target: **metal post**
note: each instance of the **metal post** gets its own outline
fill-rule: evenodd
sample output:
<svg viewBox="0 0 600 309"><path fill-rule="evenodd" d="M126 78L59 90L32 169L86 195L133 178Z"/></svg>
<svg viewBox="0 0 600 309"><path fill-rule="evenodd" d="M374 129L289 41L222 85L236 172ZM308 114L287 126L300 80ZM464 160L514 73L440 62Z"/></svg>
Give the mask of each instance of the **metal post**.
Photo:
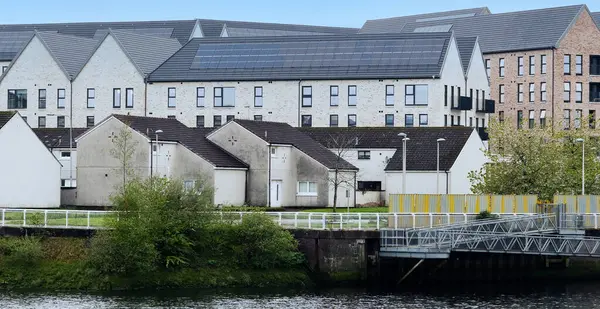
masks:
<svg viewBox="0 0 600 309"><path fill-rule="evenodd" d="M48 212L46 209L44 212L44 227L47 227L47 216Z"/></svg>
<svg viewBox="0 0 600 309"><path fill-rule="evenodd" d="M582 195L585 195L585 143L583 140L582 145Z"/></svg>
<svg viewBox="0 0 600 309"><path fill-rule="evenodd" d="M297 228L298 226L298 213L295 213L294 220L294 227Z"/></svg>
<svg viewBox="0 0 600 309"><path fill-rule="evenodd" d="M69 216L69 212L68 209L65 213L65 227L68 227L68 220Z"/></svg>
<svg viewBox="0 0 600 309"><path fill-rule="evenodd" d="M440 142L442 142L447 141L443 138L439 138L438 140L437 138L437 160L436 179L436 194L440 194L439 185L440 167Z"/></svg>
<svg viewBox="0 0 600 309"><path fill-rule="evenodd" d="M311 229L311 224L312 226L311 221L312 213L309 213L308 216L308 229Z"/></svg>
<svg viewBox="0 0 600 309"><path fill-rule="evenodd" d="M278 218L280 227L281 225L282 227L282 213L280 212Z"/></svg>
<svg viewBox="0 0 600 309"><path fill-rule="evenodd" d="M91 214L89 210L87 213L87 229L90 229L90 214Z"/></svg>
<svg viewBox="0 0 600 309"><path fill-rule="evenodd" d="M403 180L402 182L403 188L402 190L403 194L406 194L406 144L407 138L403 138Z"/></svg>
<svg viewBox="0 0 600 309"><path fill-rule="evenodd" d="M23 226L26 226L26 214L27 210L25 210L27 209L23 210Z"/></svg>
<svg viewBox="0 0 600 309"><path fill-rule="evenodd" d="M377 230L380 230L380 215L381 214L377 213Z"/></svg>
<svg viewBox="0 0 600 309"><path fill-rule="evenodd" d="M6 225L5 224L5 209L2 209L2 226Z"/></svg>
<svg viewBox="0 0 600 309"><path fill-rule="evenodd" d="M361 213L358 213L358 229L361 230L362 228L362 226Z"/></svg>

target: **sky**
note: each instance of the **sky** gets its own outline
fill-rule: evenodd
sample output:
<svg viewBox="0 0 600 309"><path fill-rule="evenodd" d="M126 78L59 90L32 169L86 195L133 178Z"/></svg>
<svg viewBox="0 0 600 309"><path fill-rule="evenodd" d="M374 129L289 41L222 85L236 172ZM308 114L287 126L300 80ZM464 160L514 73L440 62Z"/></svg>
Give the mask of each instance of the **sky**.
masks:
<svg viewBox="0 0 600 309"><path fill-rule="evenodd" d="M237 0L0 0L0 2L9 2L0 18L0 24L96 21L122 21L192 19L198 18L304 24L361 28L365 20L440 11L487 6L494 13L579 4L585 2L562 0L486 0L429 0L413 1L391 0ZM588 0L587 5L592 12L600 11L600 0ZM16 12L27 12L22 14Z"/></svg>

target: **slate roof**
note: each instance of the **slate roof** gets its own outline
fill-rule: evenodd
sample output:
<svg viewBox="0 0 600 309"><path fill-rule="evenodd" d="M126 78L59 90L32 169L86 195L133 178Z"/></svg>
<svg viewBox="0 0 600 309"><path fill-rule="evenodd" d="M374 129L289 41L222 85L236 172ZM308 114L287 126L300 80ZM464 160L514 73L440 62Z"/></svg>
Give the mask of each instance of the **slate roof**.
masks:
<svg viewBox="0 0 600 309"><path fill-rule="evenodd" d="M357 170L357 168L342 158L338 162L338 157L332 152L321 144L313 139L309 136L298 129L293 127L286 123L234 119L233 121L237 123L260 138L269 143L278 144L291 145L322 164L326 167L332 169L336 168L351 170Z"/></svg>
<svg viewBox="0 0 600 309"><path fill-rule="evenodd" d="M263 36L271 31L283 33L288 32L301 32L309 34L356 34L359 29L355 28L332 27L305 25L291 24L269 23L254 22L234 21L220 20L198 19L204 38L213 38L220 37L224 27L226 24L228 29L232 28L235 29L233 34L229 33L230 36L240 36L238 35L254 36L258 35Z"/></svg>
<svg viewBox="0 0 600 309"><path fill-rule="evenodd" d="M128 31L118 30L111 30L110 31L126 52L137 67L141 70L143 74L147 75L153 71L182 47L178 40L169 38L164 38L147 35L136 34Z"/></svg>
<svg viewBox="0 0 600 309"><path fill-rule="evenodd" d="M410 139L407 143L407 171L435 171L437 167L437 138L443 138L447 140L440 145L440 170L450 170L474 129L466 127L417 127L413 128L399 127L369 127L331 128L326 127L322 128L301 128L300 130L323 145L331 146L334 139L351 142L346 148L367 149L398 149L390 160L385 171L402 171L402 138L397 135L405 132Z"/></svg>
<svg viewBox="0 0 600 309"><path fill-rule="evenodd" d="M341 79L426 78L440 75L452 33L412 33L401 34L331 36L265 37L240 38L198 39L192 40L176 53L149 76L149 81L154 82L183 81L229 81L252 80Z"/></svg>
<svg viewBox="0 0 600 309"><path fill-rule="evenodd" d="M12 111L0 111L0 129L17 113L13 111Z"/></svg>
<svg viewBox="0 0 600 309"><path fill-rule="evenodd" d="M44 144L49 148L69 148L70 146L69 142L70 130L69 128L32 128L33 131ZM73 128L72 137L72 147L76 148L75 138L84 133L88 128Z"/></svg>
<svg viewBox="0 0 600 309"><path fill-rule="evenodd" d="M420 27L451 24L451 29L457 37L479 37L479 44L483 53L495 53L522 50L548 49L556 47L562 37L579 13L586 9L586 5L567 6L496 14L484 15L446 20L427 21L407 23L402 27L401 32L411 33ZM396 27L381 26L379 32L398 32Z"/></svg>
<svg viewBox="0 0 600 309"><path fill-rule="evenodd" d="M189 128L182 123L175 119L148 117L120 115L111 115L136 131L144 135L150 139L155 139L154 130L161 130L164 132L159 134L159 141L170 141L179 143L217 167L240 168L248 168L247 164L237 158L209 141L205 137L211 129L203 130L195 128Z"/></svg>
<svg viewBox="0 0 600 309"><path fill-rule="evenodd" d="M74 78L84 66L93 52L96 48L99 42L96 40L78 37L47 32L37 32L36 35L43 43L59 64L64 70L66 75L70 78Z"/></svg>
<svg viewBox="0 0 600 309"><path fill-rule="evenodd" d="M468 69L471 61L471 57L473 56L473 52L475 45L477 41L477 37L460 37L456 39L457 45L460 56L463 69L466 75L468 73Z"/></svg>
<svg viewBox="0 0 600 309"><path fill-rule="evenodd" d="M592 17L593 17L595 21L599 28L600 26L600 12L594 12L593 14L592 12Z"/></svg>
<svg viewBox="0 0 600 309"><path fill-rule="evenodd" d="M425 21L435 19L441 21L445 21L451 19L472 16L487 15L491 13L487 7L479 7L481 8L476 8L448 11L405 16L371 20L367 20L359 32L363 34L370 33L401 32L402 29L406 24L419 21Z"/></svg>

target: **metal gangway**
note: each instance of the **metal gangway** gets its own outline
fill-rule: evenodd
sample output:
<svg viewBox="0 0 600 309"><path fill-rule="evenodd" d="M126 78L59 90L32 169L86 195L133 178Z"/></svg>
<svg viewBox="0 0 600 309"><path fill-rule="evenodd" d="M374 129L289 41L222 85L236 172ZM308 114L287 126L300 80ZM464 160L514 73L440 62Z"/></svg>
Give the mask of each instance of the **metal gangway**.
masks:
<svg viewBox="0 0 600 309"><path fill-rule="evenodd" d="M584 237L580 215L557 213L529 215L492 220L480 220L431 228L409 229L390 229L381 231L381 250L380 255L384 257L402 257L426 259L443 259L448 258L451 252L476 252L526 254L561 256L573 256L600 257L600 238Z"/></svg>

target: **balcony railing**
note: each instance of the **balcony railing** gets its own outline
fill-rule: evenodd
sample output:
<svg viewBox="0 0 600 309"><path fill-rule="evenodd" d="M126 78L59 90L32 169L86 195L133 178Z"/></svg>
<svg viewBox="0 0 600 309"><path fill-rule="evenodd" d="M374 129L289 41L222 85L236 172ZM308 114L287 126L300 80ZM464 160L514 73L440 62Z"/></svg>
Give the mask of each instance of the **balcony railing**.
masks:
<svg viewBox="0 0 600 309"><path fill-rule="evenodd" d="M473 101L471 97L459 96L457 101L452 107L453 110L471 110L473 107Z"/></svg>

